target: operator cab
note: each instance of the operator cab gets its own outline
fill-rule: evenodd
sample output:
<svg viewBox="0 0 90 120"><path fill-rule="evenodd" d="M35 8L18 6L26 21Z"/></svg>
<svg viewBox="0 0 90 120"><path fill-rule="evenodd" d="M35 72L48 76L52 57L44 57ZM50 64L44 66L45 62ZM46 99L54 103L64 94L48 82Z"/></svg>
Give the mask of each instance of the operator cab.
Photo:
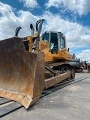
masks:
<svg viewBox="0 0 90 120"><path fill-rule="evenodd" d="M67 48L66 47L66 43L65 36L60 32L55 32L51 31L49 32L45 32L42 36L42 40L43 40L50 43L50 49L51 53L58 53L59 50Z"/></svg>

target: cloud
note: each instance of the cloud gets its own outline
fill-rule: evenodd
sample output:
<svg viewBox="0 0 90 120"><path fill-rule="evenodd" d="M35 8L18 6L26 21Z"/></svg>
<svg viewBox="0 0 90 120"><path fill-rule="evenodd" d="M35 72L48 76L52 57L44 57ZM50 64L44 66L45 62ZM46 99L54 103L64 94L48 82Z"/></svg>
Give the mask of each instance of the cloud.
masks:
<svg viewBox="0 0 90 120"><path fill-rule="evenodd" d="M13 8L10 6L6 4L3 4L1 1L0 4L0 12L3 16L7 16L11 11L12 13Z"/></svg>
<svg viewBox="0 0 90 120"><path fill-rule="evenodd" d="M34 15L30 12L21 10L17 11L16 11L10 6L6 4L4 4L0 2L0 14L1 12L0 21L0 39L1 39L13 36L15 34L14 32L16 28L16 27L20 26L24 28L21 30L19 35L22 36L29 35L30 33L30 31L29 24L32 23L35 25L35 23L38 19L43 18L44 18L46 22L43 25L43 31L48 30L60 31L66 35L67 41L67 46L71 48L83 47L88 46L89 43L90 45L90 28L86 27L84 27L81 25L77 23L71 22L67 20L65 20L58 14L56 14L56 15L46 11L42 16L36 16Z"/></svg>
<svg viewBox="0 0 90 120"><path fill-rule="evenodd" d="M0 40L11 37L15 35L15 31L16 27L21 26L23 29L20 30L20 32L19 36L23 36L30 35L30 29L29 24L32 23L35 25L35 21L36 22L38 18L31 13L27 11L23 11L23 10L16 11L10 6L6 4L4 4L0 2Z"/></svg>
<svg viewBox="0 0 90 120"><path fill-rule="evenodd" d="M30 8L35 8L39 5L38 4L36 0L20 0L18 1L23 3L25 7Z"/></svg>
<svg viewBox="0 0 90 120"><path fill-rule="evenodd" d="M84 61L86 60L87 61L90 63L90 49L85 49L87 50L82 50L82 52L76 55L77 57L78 58L79 58Z"/></svg>
<svg viewBox="0 0 90 120"><path fill-rule="evenodd" d="M45 30L50 30L59 31L65 34L66 35L67 43L68 47L72 48L83 47L88 46L89 43L90 45L90 28L86 27L84 27L81 25L77 23L72 22L67 20L65 20L62 18L61 17L59 14L56 14L56 15L49 12L45 12L43 16L43 19L44 17L47 23L44 27Z"/></svg>
<svg viewBox="0 0 90 120"><path fill-rule="evenodd" d="M48 8L54 6L54 7L59 8L64 7L69 10L75 12L73 13L78 13L80 15L85 15L89 13L90 11L90 1L88 0L50 0L45 4L47 7Z"/></svg>
<svg viewBox="0 0 90 120"><path fill-rule="evenodd" d="M81 25L77 23L66 20L65 20L58 14L52 14L51 12L45 11L43 15L39 16L36 16L34 15L30 12L21 10L17 11L10 6L6 4L4 4L0 2L0 40L7 38L12 37L14 36L16 27L20 26L23 28L20 31L19 36L21 37L30 35L30 29L29 24L31 23L35 25L36 21L41 18L41 19L44 18L46 22L44 22L43 27L43 31L50 31L48 30L55 31L59 31L65 34L67 41L67 47L68 47L72 50L73 48L77 48L86 47L90 45L90 27L84 27ZM82 56L81 56L83 59L83 53L86 54L83 50L82 52ZM90 60L89 54L87 55L88 57L86 58ZM79 57L81 54L78 54Z"/></svg>

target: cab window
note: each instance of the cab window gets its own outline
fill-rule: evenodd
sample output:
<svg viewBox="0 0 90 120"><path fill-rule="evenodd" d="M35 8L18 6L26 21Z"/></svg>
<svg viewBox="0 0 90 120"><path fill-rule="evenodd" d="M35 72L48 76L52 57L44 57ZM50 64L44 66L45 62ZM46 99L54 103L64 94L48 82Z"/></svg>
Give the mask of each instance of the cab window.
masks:
<svg viewBox="0 0 90 120"><path fill-rule="evenodd" d="M53 53L59 52L58 51L58 37L57 33L51 33L50 48Z"/></svg>
<svg viewBox="0 0 90 120"><path fill-rule="evenodd" d="M63 37L61 37L60 42L60 47L61 49L65 48L65 38Z"/></svg>
<svg viewBox="0 0 90 120"><path fill-rule="evenodd" d="M42 36L42 40L49 42L49 33L44 33Z"/></svg>

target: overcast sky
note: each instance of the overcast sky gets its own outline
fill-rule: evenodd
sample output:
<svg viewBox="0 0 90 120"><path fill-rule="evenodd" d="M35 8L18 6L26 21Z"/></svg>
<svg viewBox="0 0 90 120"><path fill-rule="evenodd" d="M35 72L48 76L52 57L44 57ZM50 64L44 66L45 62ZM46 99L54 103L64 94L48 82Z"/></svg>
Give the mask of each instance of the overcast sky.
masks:
<svg viewBox="0 0 90 120"><path fill-rule="evenodd" d="M37 20L42 18L46 20L45 21L43 25L43 31L51 30L58 31L59 31L65 34L67 41L67 45L70 49L70 52L76 54L76 56L82 60L88 60L86 61L90 62L90 0L0 0L0 40L14 36L16 27L20 26L23 28L20 32L19 36L21 37L23 36L30 35L30 30L29 26L31 22L32 23L35 25L35 23Z"/></svg>

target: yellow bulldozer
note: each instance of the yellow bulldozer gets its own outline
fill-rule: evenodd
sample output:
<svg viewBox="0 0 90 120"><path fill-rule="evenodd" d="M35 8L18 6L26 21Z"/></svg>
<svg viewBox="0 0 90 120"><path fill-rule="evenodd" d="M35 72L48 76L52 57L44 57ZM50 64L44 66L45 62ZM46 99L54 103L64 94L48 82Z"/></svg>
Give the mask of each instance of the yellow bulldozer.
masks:
<svg viewBox="0 0 90 120"><path fill-rule="evenodd" d="M66 39L63 33L54 31L47 31L40 35L42 29L43 19L41 19L36 22L36 34L34 34L34 28L32 24L30 25L31 31L31 35L22 38L18 37L19 29L20 31L21 27L18 27L15 32L15 36L11 38L3 40L0 41L0 97L2 97L10 99L16 101L20 103L27 109L39 99L41 95L43 90L48 88L54 86L59 83L65 81L72 79L74 79L75 75L75 73L74 68L67 62L72 60L72 56L69 52L69 48L68 50L66 44Z"/></svg>

